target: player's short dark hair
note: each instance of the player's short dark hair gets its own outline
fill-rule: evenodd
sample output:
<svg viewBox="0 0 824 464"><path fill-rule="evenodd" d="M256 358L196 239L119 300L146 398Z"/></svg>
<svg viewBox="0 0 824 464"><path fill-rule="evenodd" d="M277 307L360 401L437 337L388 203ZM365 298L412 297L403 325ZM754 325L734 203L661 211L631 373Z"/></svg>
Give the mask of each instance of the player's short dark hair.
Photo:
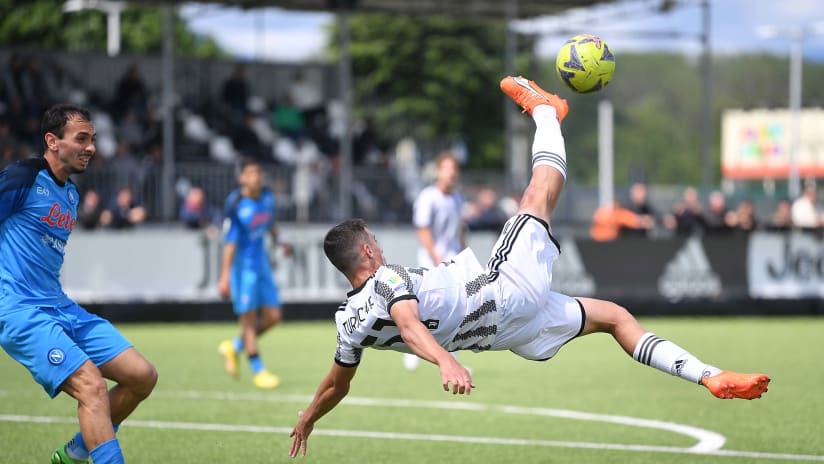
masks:
<svg viewBox="0 0 824 464"><path fill-rule="evenodd" d="M324 250L325 254L331 263L341 272L346 276L350 272L357 263L360 257L359 248L367 239L366 229L367 225L363 219L357 218L346 220L335 226L327 232L324 241Z"/></svg>
<svg viewBox="0 0 824 464"><path fill-rule="evenodd" d="M42 118L41 125L41 135L45 138L46 133L51 133L62 139L64 135L64 130L68 121L74 117L79 117L81 120L91 122L91 116L88 110L77 105L62 103L53 106L46 110Z"/></svg>
<svg viewBox="0 0 824 464"><path fill-rule="evenodd" d="M244 157L240 160L239 167L239 172L241 172L248 167L252 166L261 167L262 169L262 164L260 160L250 157Z"/></svg>

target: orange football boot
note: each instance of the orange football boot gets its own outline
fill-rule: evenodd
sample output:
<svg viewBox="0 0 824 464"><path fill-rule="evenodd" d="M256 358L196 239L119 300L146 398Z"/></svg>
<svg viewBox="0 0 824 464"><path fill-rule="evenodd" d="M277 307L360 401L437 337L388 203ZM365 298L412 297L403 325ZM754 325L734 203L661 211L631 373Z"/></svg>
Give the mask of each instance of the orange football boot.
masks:
<svg viewBox="0 0 824 464"><path fill-rule="evenodd" d="M740 398L749 400L760 398L767 390L770 379L767 375L761 374L745 374L728 371L723 371L713 376L709 376L701 378L701 383L708 388L713 395L719 398L724 399Z"/></svg>
<svg viewBox="0 0 824 464"><path fill-rule="evenodd" d="M566 100L559 97L540 88L535 82L520 76L517 77L509 76L501 80L500 85L502 91L506 94L516 103L522 107L525 112L531 115L534 108L539 105L549 105L555 107L558 121L561 122L568 113L568 105Z"/></svg>

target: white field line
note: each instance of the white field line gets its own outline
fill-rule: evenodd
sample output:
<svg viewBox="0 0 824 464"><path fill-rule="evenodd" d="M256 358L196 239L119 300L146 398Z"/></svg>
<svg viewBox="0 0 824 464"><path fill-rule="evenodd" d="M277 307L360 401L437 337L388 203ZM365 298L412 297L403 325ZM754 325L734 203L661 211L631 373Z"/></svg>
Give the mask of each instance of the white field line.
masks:
<svg viewBox="0 0 824 464"><path fill-rule="evenodd" d="M313 435L320 436L405 440L521 446L534 446L588 449L599 449L623 451L737 457L756 459L763 459L824 462L824 456L723 450L702 451L688 448L660 446L545 440L539 440L430 434L399 433L367 431L324 429L315 429ZM241 432L280 434L288 434L292 427L280 427L205 423L157 421L128 419L128 427L135 427L200 431ZM35 423L48 423L75 424L77 418L65 417L12 415L0 414L0 422Z"/></svg>
<svg viewBox="0 0 824 464"><path fill-rule="evenodd" d="M354 397L344 398L343 404L380 407L423 408L476 411L496 411L504 413L555 417L612 423L665 430L689 436L699 441L692 448L630 444L621 444L483 437L320 429L313 431L315 435L470 443L598 449L740 457L824 462L824 456L726 450L721 450L726 438L715 432L681 424L622 416L591 413L563 409L536 408L455 401L425 401L402 399ZM282 402L307 404L312 400L312 395L298 395L263 393L245 393L189 390L185 391L159 391L153 393L152 397L162 397L201 400ZM289 433L292 427L275 427L243 425L155 421L143 421L130 419L129 424L133 426L167 429L223 431L269 433ZM0 415L0 422L75 423L77 419L45 416ZM0 390L0 396L9 396L10 392Z"/></svg>
<svg viewBox="0 0 824 464"><path fill-rule="evenodd" d="M715 432L683 424L622 416L591 413L559 409L537 408L452 401L419 401L403 399L352 397L346 397L342 404L379 407L422 408L479 411L494 411L512 414L543 416L611 423L664 430L694 438L698 442L689 449L703 452L721 449L726 440L724 436ZM312 396L298 395L280 395L276 394L211 392L197 391L180 391L176 392L163 392L164 396L193 399L207 399L231 401L248 401L293 402L307 404L312 400Z"/></svg>

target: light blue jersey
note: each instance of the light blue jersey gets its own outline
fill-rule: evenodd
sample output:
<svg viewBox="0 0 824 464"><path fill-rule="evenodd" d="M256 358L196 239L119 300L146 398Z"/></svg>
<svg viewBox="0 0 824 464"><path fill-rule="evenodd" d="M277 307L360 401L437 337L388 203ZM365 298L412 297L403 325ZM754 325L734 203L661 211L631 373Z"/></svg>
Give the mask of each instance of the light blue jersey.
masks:
<svg viewBox="0 0 824 464"><path fill-rule="evenodd" d="M28 369L32 376L50 396L54 397L66 379L88 360L99 366L111 360L132 345L107 321L89 313L72 301L62 290L59 277L68 238L76 222L76 212L79 196L72 181L62 182L54 177L44 157L17 162L0 172L0 345L10 356Z"/></svg>
<svg viewBox="0 0 824 464"><path fill-rule="evenodd" d="M265 236L275 221L275 195L269 190L264 188L257 199L242 196L239 190L234 191L226 198L225 215L228 225L224 238L225 242L235 244L236 250L232 265L231 282L231 292L235 313L240 314L263 307L280 307L279 294L272 275L267 251L265 245Z"/></svg>
<svg viewBox="0 0 824 464"><path fill-rule="evenodd" d="M53 177L44 158L34 158L13 164L0 173L0 302L0 311L8 311L18 304L46 306L58 306L70 302L60 286L59 275L64 258L66 244L76 221L79 195L75 185L70 181L63 183Z"/></svg>

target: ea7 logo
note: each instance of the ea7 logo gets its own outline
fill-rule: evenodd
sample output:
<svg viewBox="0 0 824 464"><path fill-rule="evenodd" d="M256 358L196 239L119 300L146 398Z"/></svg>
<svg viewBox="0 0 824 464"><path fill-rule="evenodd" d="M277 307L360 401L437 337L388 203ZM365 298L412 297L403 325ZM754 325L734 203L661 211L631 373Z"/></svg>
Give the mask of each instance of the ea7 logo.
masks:
<svg viewBox="0 0 824 464"><path fill-rule="evenodd" d="M49 196L50 194L49 190L46 188L42 186L37 186L36 188L36 192L38 195Z"/></svg>

